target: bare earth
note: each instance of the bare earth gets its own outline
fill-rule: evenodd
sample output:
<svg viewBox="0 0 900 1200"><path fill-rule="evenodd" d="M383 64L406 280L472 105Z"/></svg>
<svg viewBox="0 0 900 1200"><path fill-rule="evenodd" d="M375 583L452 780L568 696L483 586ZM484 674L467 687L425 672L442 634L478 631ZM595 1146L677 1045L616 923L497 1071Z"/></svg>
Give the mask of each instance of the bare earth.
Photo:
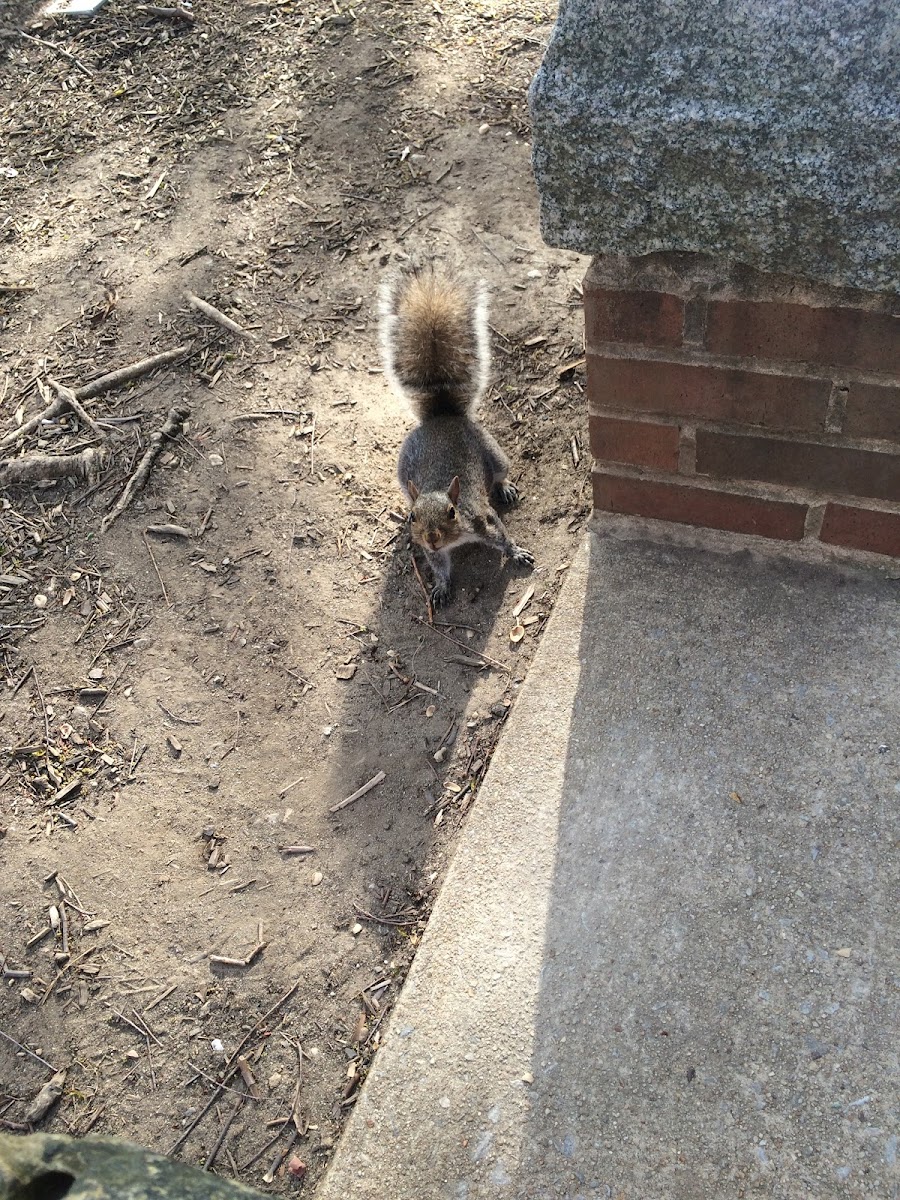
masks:
<svg viewBox="0 0 900 1200"><path fill-rule="evenodd" d="M313 1187L322 1174L422 932L434 894L547 618L589 503L581 365L580 259L542 246L530 169L525 91L551 27L551 6L433 2L326 5L210 2L188 24L113 0L91 21L30 30L75 59L25 39L12 46L0 88L0 439L49 403L48 376L76 388L106 371L187 342L184 360L85 402L103 432L104 466L89 479L0 489L0 964L0 1030L65 1075L62 1098L38 1128L126 1137L180 1156L282 1194ZM456 599L430 629L407 540L393 467L409 417L380 374L374 297L385 264L421 251L449 252L483 272L493 293L494 373L482 417L510 455L522 502L507 518L513 538L536 553L538 569L528 574L477 548L459 553ZM52 1073L22 1049L0 1040L0 1128L23 1129L28 1104ZM163 446L147 485L107 533L99 528L153 435L179 404L191 409L183 434ZM0 454L70 453L102 443L70 414L42 426ZM187 306L185 288L211 302L254 335L235 337ZM335 815L328 809L383 771L385 780ZM167 523L191 536L144 532Z"/></svg>

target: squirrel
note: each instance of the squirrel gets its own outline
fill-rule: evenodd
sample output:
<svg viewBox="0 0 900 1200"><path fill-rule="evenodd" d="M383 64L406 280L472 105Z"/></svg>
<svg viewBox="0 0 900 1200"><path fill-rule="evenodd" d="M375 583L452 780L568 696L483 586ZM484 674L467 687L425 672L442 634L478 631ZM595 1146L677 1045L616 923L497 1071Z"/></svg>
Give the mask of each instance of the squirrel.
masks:
<svg viewBox="0 0 900 1200"><path fill-rule="evenodd" d="M412 540L423 549L434 579L430 600L435 608L448 602L451 592L450 551L470 541L480 541L496 549L517 564L534 565L534 556L511 540L491 501L493 496L504 506L518 501L518 491L508 479L509 460L492 436L474 419L473 411L487 384L490 362L485 286L455 270L428 263L406 267L383 285L380 298L381 338L386 377L397 393L409 403L421 423L407 435L399 453L398 481L411 507L410 528Z"/></svg>

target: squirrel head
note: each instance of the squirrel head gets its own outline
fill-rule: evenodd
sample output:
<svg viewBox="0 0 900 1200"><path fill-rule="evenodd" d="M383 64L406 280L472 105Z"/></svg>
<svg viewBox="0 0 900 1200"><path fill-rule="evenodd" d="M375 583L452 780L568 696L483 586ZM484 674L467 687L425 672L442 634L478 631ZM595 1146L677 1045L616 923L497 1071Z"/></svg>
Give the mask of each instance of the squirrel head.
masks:
<svg viewBox="0 0 900 1200"><path fill-rule="evenodd" d="M412 503L410 520L412 540L430 551L437 551L448 547L458 540L462 533L458 509L460 490L460 481L458 477L454 477L447 491L420 492L412 480L407 481L407 490Z"/></svg>

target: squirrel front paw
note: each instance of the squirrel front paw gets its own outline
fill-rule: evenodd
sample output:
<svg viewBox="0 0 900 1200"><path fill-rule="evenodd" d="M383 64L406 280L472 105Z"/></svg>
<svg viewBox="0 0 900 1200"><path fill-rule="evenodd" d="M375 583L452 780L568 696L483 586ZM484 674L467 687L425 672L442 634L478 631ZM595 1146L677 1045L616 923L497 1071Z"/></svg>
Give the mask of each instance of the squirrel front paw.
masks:
<svg viewBox="0 0 900 1200"><path fill-rule="evenodd" d="M518 502L519 496L517 488L509 480L504 480L496 485L496 490L498 498L501 504L508 506L514 505Z"/></svg>
<svg viewBox="0 0 900 1200"><path fill-rule="evenodd" d="M512 550L510 557L511 561L517 564L530 566L534 566L535 562L535 556L528 550L519 546L515 545Z"/></svg>

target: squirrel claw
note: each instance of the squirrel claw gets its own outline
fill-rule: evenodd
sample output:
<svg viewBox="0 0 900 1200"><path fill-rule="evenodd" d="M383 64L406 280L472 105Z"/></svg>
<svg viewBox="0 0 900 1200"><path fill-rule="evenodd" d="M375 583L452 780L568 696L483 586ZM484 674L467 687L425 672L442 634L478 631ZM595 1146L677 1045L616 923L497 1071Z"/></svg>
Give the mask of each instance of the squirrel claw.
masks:
<svg viewBox="0 0 900 1200"><path fill-rule="evenodd" d="M518 546L515 546L510 556L512 562L523 565L534 566L535 562L535 556L528 550Z"/></svg>
<svg viewBox="0 0 900 1200"><path fill-rule="evenodd" d="M510 506L518 502L519 496L517 488L513 484L505 480L496 485L497 495L502 505Z"/></svg>
<svg viewBox="0 0 900 1200"><path fill-rule="evenodd" d="M451 594L449 585L441 583L435 585L432 590L430 598L432 607L436 609L441 607L448 603Z"/></svg>

